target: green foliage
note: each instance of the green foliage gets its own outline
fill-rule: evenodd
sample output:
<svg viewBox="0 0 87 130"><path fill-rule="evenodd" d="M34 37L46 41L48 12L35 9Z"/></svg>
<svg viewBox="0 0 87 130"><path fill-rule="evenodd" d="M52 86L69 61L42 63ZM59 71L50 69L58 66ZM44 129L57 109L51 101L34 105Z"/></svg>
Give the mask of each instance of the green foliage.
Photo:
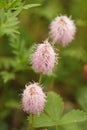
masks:
<svg viewBox="0 0 87 130"><path fill-rule="evenodd" d="M24 4L23 9L28 9L34 7L41 6L41 4L27 4L29 5L25 5Z"/></svg>
<svg viewBox="0 0 87 130"><path fill-rule="evenodd" d="M5 103L5 107L9 108L13 109L11 108L19 109L20 107L19 102L18 102L15 100L10 99L9 101Z"/></svg>
<svg viewBox="0 0 87 130"><path fill-rule="evenodd" d="M59 122L59 126L60 125L66 124L79 122L87 120L87 113L84 112L79 110L73 110L65 114L64 115Z"/></svg>
<svg viewBox="0 0 87 130"><path fill-rule="evenodd" d="M14 59L16 61L15 64L15 69L14 67L15 71L17 71L29 69L28 64L30 64L30 57L29 57L33 51L35 46L36 45L33 45L29 48L28 49L25 42L22 38L21 40L21 37L17 37L16 39L11 39L11 41L10 45L12 48L12 52L14 55L15 56Z"/></svg>
<svg viewBox="0 0 87 130"><path fill-rule="evenodd" d="M10 10L8 9L15 10L18 8L20 7L18 6L23 6L22 0L3 0L5 1L1 0L0 1L0 8L4 8L6 10Z"/></svg>
<svg viewBox="0 0 87 130"><path fill-rule="evenodd" d="M15 62L13 58L9 57L5 56L7 57L1 57L0 60L0 69L2 69L2 67L6 69L4 70L8 70L12 67L14 67Z"/></svg>
<svg viewBox="0 0 87 130"><path fill-rule="evenodd" d="M1 68L4 64L5 69L7 69L4 71L3 70L0 74L4 82L5 83L6 83L11 80L15 79L15 77L16 73L24 70L29 70L29 68L30 70L29 65L31 65L31 57L28 56L31 55L35 47L35 45L33 45L29 48L26 47L26 45L25 41L21 39L18 37L16 38L18 39L11 39L10 45L12 49L12 54L13 52L14 56L13 58L6 59L8 58L3 58L1 61ZM7 71L5 71L8 70L10 70L9 72ZM11 68L11 70L9 69Z"/></svg>
<svg viewBox="0 0 87 130"><path fill-rule="evenodd" d="M5 83L6 83L10 80L13 80L15 78L15 74L11 72L3 71L0 73L4 82Z"/></svg>
<svg viewBox="0 0 87 130"><path fill-rule="evenodd" d="M58 124L60 117L61 119L61 115L63 110L63 102L59 95L56 94L52 92L49 92L47 95L47 101L44 112L39 115L35 116L35 122L34 123L35 127L40 127L49 126L53 126L57 125L57 122ZM29 119L31 120L30 116Z"/></svg>
<svg viewBox="0 0 87 130"><path fill-rule="evenodd" d="M46 106L44 112L39 115L36 115L34 119L34 127L42 127L57 126L61 126L67 124L79 122L87 120L87 114L85 112L78 110L71 110L70 112L66 113L63 115L63 106L64 108L63 102L59 95L55 94L57 93L49 92L47 95L47 101ZM32 122L32 117L27 118L29 119L30 123Z"/></svg>
<svg viewBox="0 0 87 130"><path fill-rule="evenodd" d="M83 21L86 15L85 12L87 11L87 7L86 4L87 6L87 1L83 2L82 0L77 1L79 0L73 0L72 3L71 9L70 12L73 16L74 14L74 17L77 17L81 19L82 17ZM77 7L78 7L78 8L77 9Z"/></svg>
<svg viewBox="0 0 87 130"><path fill-rule="evenodd" d="M18 23L19 25L19 21L17 17L23 9L28 9L33 7L40 6L40 4L29 4L25 5L24 2L23 4L21 0L11 0L7 1L7 0L3 2L2 0L0 6L1 7L0 12L0 36L4 36L2 35L6 34L12 37L15 37L16 34L19 34L18 27L19 29Z"/></svg>
<svg viewBox="0 0 87 130"><path fill-rule="evenodd" d="M17 12L12 13L9 9L6 13L4 9L0 9L0 36L4 36L2 35L6 34L14 37L16 35L14 34L19 34L18 27L19 22L16 16L18 15ZM2 16L3 16L3 17L2 18Z"/></svg>
<svg viewBox="0 0 87 130"><path fill-rule="evenodd" d="M39 128L40 127L44 127L55 126L56 124L56 122L52 119L53 118L49 116L48 113L45 112L43 113L39 116L40 115L36 116L35 115L34 126L34 127ZM33 117L29 117L29 121L31 124L31 118Z"/></svg>
<svg viewBox="0 0 87 130"><path fill-rule="evenodd" d="M1 37L6 34L9 37L10 41L10 46L12 47L12 51L14 55L14 57L13 58L9 58L7 57L1 58L1 64L0 62L1 69L3 65L4 66L6 70L1 72L1 76L4 81L4 83L8 83L7 82L14 79L15 77L15 72L22 71L20 70L25 70L29 68L27 65L27 63L29 60L29 56L32 50L32 47L28 49L27 50L25 41L18 36L16 35L20 34L19 29L18 31L19 27L19 23L20 23L18 19L18 16L23 9L28 9L33 7L40 6L40 4L25 4L20 0L7 0L3 1L1 0L0 7L0 37ZM9 73L8 70L10 70L11 67L11 71Z"/></svg>
<svg viewBox="0 0 87 130"><path fill-rule="evenodd" d="M76 97L77 100L83 110L87 112L87 86L81 86L83 87L79 89L77 94Z"/></svg>
<svg viewBox="0 0 87 130"><path fill-rule="evenodd" d="M62 100L60 96L52 92L49 92L47 96L47 103L45 109L45 110L49 116L49 117L53 117L52 118L55 122L59 122L59 120L61 117L63 110L64 105ZM52 106L53 106L53 107L52 108Z"/></svg>
<svg viewBox="0 0 87 130"><path fill-rule="evenodd" d="M26 82L33 81L31 80L38 81L38 74L35 75L30 65L31 63L31 58L30 56L35 47L34 43L42 42L44 39L48 37L49 25L52 19L56 16L62 14L72 16L77 26L77 32L74 41L68 46L64 48L60 46L56 45L59 49L59 62L57 68L56 66L55 75L54 73L50 76L43 76L43 86L46 86L45 89L46 90L50 88L49 86L54 78L54 82L56 82L54 86L54 90L61 94L64 98L65 102L65 111L67 111L72 107L79 108L83 109L80 111L78 110L72 110L64 114L63 113L63 102L58 94L50 93L46 94L48 100L46 104L45 111L40 115L35 117L35 121L36 127L44 127L48 126L47 129L50 130L55 130L55 125L58 125L59 130L87 130L87 122L82 123L80 122L80 126L78 122L86 119L87 118L85 112L82 111L83 110L87 112L87 81L83 75L84 71L83 68L85 64L87 64L87 18L86 11L87 13L87 1L77 0L69 0L67 3L67 0L49 0L51 1L43 0L31 0L33 1L25 0L0 0L0 100L0 130L9 130L10 127L15 130L25 130L26 126L25 117L22 117L19 122L14 121L13 113L21 107L19 106L21 98L20 93L21 93ZM41 7L35 8L31 8L39 6ZM22 122L23 126L19 123ZM87 73L85 76L87 77ZM86 74L86 69L85 72Z"/></svg>
<svg viewBox="0 0 87 130"><path fill-rule="evenodd" d="M8 128L7 124L2 122L0 122L0 129L5 130L9 129Z"/></svg>
<svg viewBox="0 0 87 130"><path fill-rule="evenodd" d="M68 57L73 58L79 61L81 61L86 62L87 60L86 56L85 58L86 53L85 49L79 46L79 47L74 48L76 47L67 48L63 50L63 55L66 56L70 56Z"/></svg>
<svg viewBox="0 0 87 130"><path fill-rule="evenodd" d="M80 127L82 126L80 126L76 123L73 124L72 122L71 124L63 125L64 126L60 127L60 130L82 130L84 129Z"/></svg>

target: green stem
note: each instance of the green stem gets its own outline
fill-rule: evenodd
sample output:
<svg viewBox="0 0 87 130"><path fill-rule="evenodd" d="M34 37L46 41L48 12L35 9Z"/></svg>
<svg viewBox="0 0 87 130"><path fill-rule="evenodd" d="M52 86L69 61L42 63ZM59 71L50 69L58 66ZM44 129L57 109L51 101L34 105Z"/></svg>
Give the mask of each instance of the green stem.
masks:
<svg viewBox="0 0 87 130"><path fill-rule="evenodd" d="M29 130L29 123L28 125L26 130Z"/></svg>
<svg viewBox="0 0 87 130"><path fill-rule="evenodd" d="M56 124L56 130L58 130L58 126Z"/></svg>
<svg viewBox="0 0 87 130"><path fill-rule="evenodd" d="M54 88L54 77L52 77L50 84L50 88L49 88L52 92Z"/></svg>
<svg viewBox="0 0 87 130"><path fill-rule="evenodd" d="M43 73L41 71L39 79L39 86L41 84Z"/></svg>
<svg viewBox="0 0 87 130"><path fill-rule="evenodd" d="M32 114L32 130L34 130L34 114Z"/></svg>

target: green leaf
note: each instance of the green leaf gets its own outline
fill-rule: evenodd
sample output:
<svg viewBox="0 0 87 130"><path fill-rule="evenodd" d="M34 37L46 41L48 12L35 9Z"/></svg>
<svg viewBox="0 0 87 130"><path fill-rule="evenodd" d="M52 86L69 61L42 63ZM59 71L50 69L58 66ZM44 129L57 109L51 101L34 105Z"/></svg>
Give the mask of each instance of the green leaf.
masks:
<svg viewBox="0 0 87 130"><path fill-rule="evenodd" d="M55 126L57 124L52 120L53 119L49 117L48 114L47 114L43 112L44 113L40 113L42 114L36 116L35 114L34 121L34 127L38 127L36 128L41 127L49 126L47 127L51 126ZM31 118L33 117L30 117L29 119L31 124Z"/></svg>
<svg viewBox="0 0 87 130"><path fill-rule="evenodd" d="M32 69L29 65L31 65L31 56L34 50L36 45L35 44L33 45L29 48L26 46L26 40L25 42L22 38L21 40L21 37L18 36L17 39L10 39L10 46L12 47L12 51L15 57L14 61L15 60L16 61L14 65L14 71L17 72L23 70L21 71L25 70L29 69L27 70Z"/></svg>
<svg viewBox="0 0 87 130"><path fill-rule="evenodd" d="M59 122L59 125L63 125L66 124L79 122L87 120L87 114L84 112L80 110L73 110L69 112L64 115Z"/></svg>
<svg viewBox="0 0 87 130"><path fill-rule="evenodd" d="M18 28L19 28L18 24L19 24L18 18L16 16L19 12L20 11L15 12L17 11L13 12L12 13L9 9L6 13L5 10L1 9L0 10L0 36L3 36L5 34L9 35L13 37L14 37L19 34Z"/></svg>
<svg viewBox="0 0 87 130"><path fill-rule="evenodd" d="M81 87L81 89L80 87L76 96L78 104L79 103L83 110L87 112L87 86L82 87L84 86Z"/></svg>
<svg viewBox="0 0 87 130"><path fill-rule="evenodd" d="M41 4L27 4L29 5L25 5L24 4L23 9L28 9L34 7L41 6Z"/></svg>
<svg viewBox="0 0 87 130"><path fill-rule="evenodd" d="M0 69L3 67L8 70L12 67L16 66L15 65L15 61L14 58L8 57L7 56L5 57L6 56L2 57L4 56L0 57Z"/></svg>
<svg viewBox="0 0 87 130"><path fill-rule="evenodd" d="M38 116L35 115L34 126L37 127L52 126L58 125L59 120L61 116L63 109L63 103L61 98L60 97L60 96L53 92L49 92L47 95L47 102L45 108L46 109L43 111L46 111L42 113ZM30 124L32 120L31 117L29 118L30 122Z"/></svg>
<svg viewBox="0 0 87 130"><path fill-rule="evenodd" d="M61 128L58 130L84 130L80 127L82 126L80 126L76 123L71 123L69 124L64 125L62 126L58 126Z"/></svg>
<svg viewBox="0 0 87 130"><path fill-rule="evenodd" d="M49 92L47 96L47 103L45 109L45 111L50 115L48 116L53 117L51 118L57 122L58 121L59 121L60 118L62 114L64 105L62 100L60 96L57 94L53 92Z"/></svg>
<svg viewBox="0 0 87 130"><path fill-rule="evenodd" d="M44 112L39 115L40 116L35 115L34 122L34 127L45 127L54 126L58 126L58 125L60 126L67 125L71 123L74 123L83 121L87 120L87 114L85 112L78 110L73 110L67 113L63 116L61 117L63 109L63 103L59 95L56 94L52 92L49 92L47 96L47 101L46 106ZM27 119L31 120L30 121L30 123L32 122L32 118L31 117Z"/></svg>
<svg viewBox="0 0 87 130"><path fill-rule="evenodd" d="M8 83L7 82L14 79L15 78L15 74L11 72L4 71L3 70L0 74L1 75L4 82L4 83Z"/></svg>
<svg viewBox="0 0 87 130"><path fill-rule="evenodd" d="M13 10L18 8L23 5L23 4L22 0L0 0L0 8L4 8L6 10L13 9Z"/></svg>

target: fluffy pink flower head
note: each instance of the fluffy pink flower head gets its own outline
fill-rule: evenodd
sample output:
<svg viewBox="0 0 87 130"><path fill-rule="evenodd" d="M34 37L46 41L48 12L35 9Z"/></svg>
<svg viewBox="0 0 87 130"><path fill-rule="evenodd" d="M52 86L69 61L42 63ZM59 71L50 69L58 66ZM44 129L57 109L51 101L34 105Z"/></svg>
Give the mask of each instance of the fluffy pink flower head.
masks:
<svg viewBox="0 0 87 130"><path fill-rule="evenodd" d="M56 17L51 23L50 26L50 30L49 34L50 36L53 40L53 42L61 42L59 43L63 44L63 46L67 45L69 43L73 40L76 30L75 24L74 24L73 20L72 20L66 16L60 16Z"/></svg>
<svg viewBox="0 0 87 130"><path fill-rule="evenodd" d="M38 72L42 72L44 74L50 74L51 73L54 66L55 66L56 60L57 56L56 58L56 54L54 50L54 49L48 41L49 40L45 40L44 42L38 45L37 46L36 50L33 54L31 59L32 59L31 63L32 62L33 69Z"/></svg>
<svg viewBox="0 0 87 130"><path fill-rule="evenodd" d="M46 100L46 96L42 90L42 88L37 84L39 83L35 83L31 84L27 86L24 87L26 87L23 92L22 96L22 100L23 110L28 113L35 114L39 114L43 111L45 104Z"/></svg>

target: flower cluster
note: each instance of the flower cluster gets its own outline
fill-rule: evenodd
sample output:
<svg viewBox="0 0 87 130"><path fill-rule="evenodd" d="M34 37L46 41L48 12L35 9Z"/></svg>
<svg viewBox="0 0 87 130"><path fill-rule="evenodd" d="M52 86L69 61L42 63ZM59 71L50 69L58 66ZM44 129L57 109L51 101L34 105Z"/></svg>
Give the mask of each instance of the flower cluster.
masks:
<svg viewBox="0 0 87 130"><path fill-rule="evenodd" d="M52 73L53 69L54 68L57 61L57 55L55 51L54 46L47 40L44 41L44 42L37 45L34 53L32 54L31 59L32 66L35 71L40 72L44 74L48 74ZM50 30L49 35L54 43L59 42L64 46L69 44L73 39L76 31L76 28L74 23L71 19L66 16L58 16L51 22L50 26ZM23 110L28 113L35 114L40 114L44 109L45 104L46 100L46 96L44 92L42 90L41 86L37 83L31 83L31 84L26 86L23 92L22 97L22 102Z"/></svg>

